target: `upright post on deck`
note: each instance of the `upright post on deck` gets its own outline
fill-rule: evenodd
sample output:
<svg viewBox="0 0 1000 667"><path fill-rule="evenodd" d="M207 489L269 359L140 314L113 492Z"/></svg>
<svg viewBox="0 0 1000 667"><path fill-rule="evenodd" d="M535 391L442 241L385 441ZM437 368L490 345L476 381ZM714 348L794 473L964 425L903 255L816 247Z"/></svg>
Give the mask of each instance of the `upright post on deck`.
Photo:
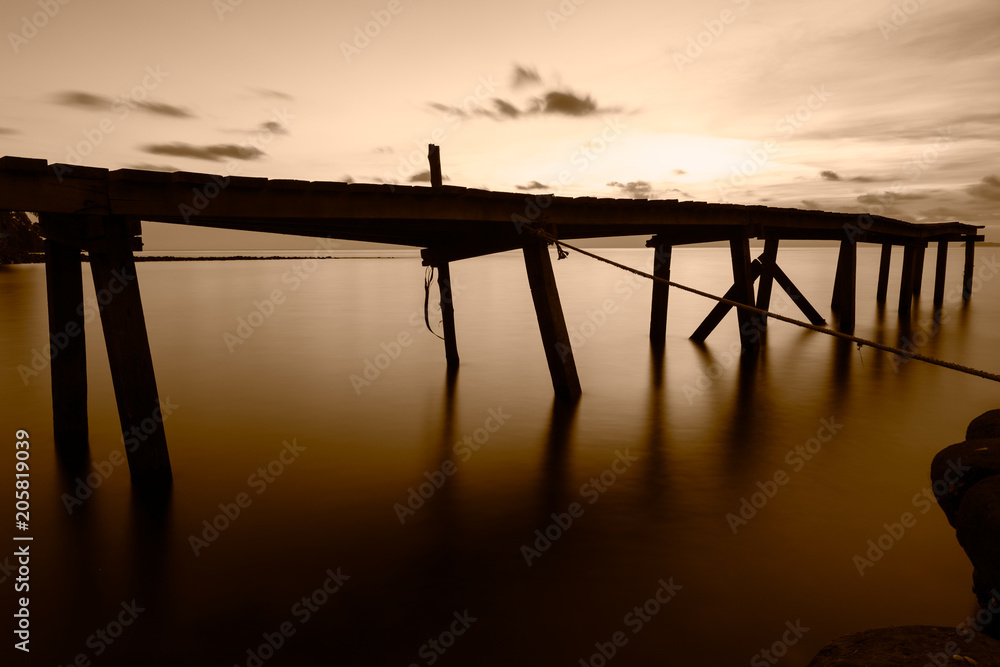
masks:
<svg viewBox="0 0 1000 667"><path fill-rule="evenodd" d="M101 319L131 476L134 481L162 482L171 479L171 470L148 338L133 255L130 247L131 235L127 218L123 216L104 216L98 220L104 234L90 245L90 263L98 299L103 305Z"/></svg>
<svg viewBox="0 0 1000 667"><path fill-rule="evenodd" d="M937 251L935 277L935 286L934 290L933 303L935 307L942 305L944 300L944 291L947 261L948 241L939 241L937 245Z"/></svg>
<svg viewBox="0 0 1000 667"><path fill-rule="evenodd" d="M564 316L562 311L547 244L546 242L533 237L526 239L522 248L530 289L553 387L557 396L567 402L575 402L582 393Z"/></svg>
<svg viewBox="0 0 1000 667"><path fill-rule="evenodd" d="M459 364L455 326L455 316L449 264L448 262L443 262L438 265L438 283L440 295L440 303L442 316L447 366L452 369L456 368Z"/></svg>
<svg viewBox="0 0 1000 667"><path fill-rule="evenodd" d="M655 280L652 286L650 328L649 332L651 343L661 348L665 343L665 335L668 307L669 285ZM670 280L670 269L672 250L672 245L655 236L653 276L664 279Z"/></svg>
<svg viewBox="0 0 1000 667"><path fill-rule="evenodd" d="M878 305L883 305L886 301L889 273L891 260L892 244L888 242L884 242L881 247L881 251L876 299Z"/></svg>
<svg viewBox="0 0 1000 667"><path fill-rule="evenodd" d="M901 316L908 315L911 309L913 294L914 254L914 245L905 245L904 249L903 264L901 272L901 278L899 298L898 313Z"/></svg>
<svg viewBox="0 0 1000 667"><path fill-rule="evenodd" d="M754 305L754 282L751 272L751 260L748 237L746 231L741 231L738 235L730 238L730 244L736 301L748 305ZM737 316L740 334L741 346L744 352L759 352L760 336L759 330L755 332L758 325L758 319L753 313L741 308L737 308Z"/></svg>
<svg viewBox="0 0 1000 667"><path fill-rule="evenodd" d="M966 300L970 299L972 294L972 286L974 275L975 235L965 236L965 259L963 277L963 299Z"/></svg>
<svg viewBox="0 0 1000 667"><path fill-rule="evenodd" d="M87 369L81 252L78 247L50 238L45 241L45 267L48 310L49 342L51 346L50 364L54 436L55 444L69 453L79 454L87 449L88 437ZM41 214L43 223L48 216Z"/></svg>
<svg viewBox="0 0 1000 667"><path fill-rule="evenodd" d="M431 187L441 187L443 183L440 158L440 150L439 146L432 144L428 144L428 155L430 170Z"/></svg>
<svg viewBox="0 0 1000 667"><path fill-rule="evenodd" d="M765 241L760 279L758 289L756 307L762 310L769 310L774 277L772 272L768 270L770 266L776 265L776 261L779 239L775 237L767 237ZM764 316L759 316L759 325L762 337L766 332L768 318Z"/></svg>
<svg viewBox="0 0 1000 667"><path fill-rule="evenodd" d="M839 312L839 327L842 331L849 332L853 330L855 324L856 304L857 243L854 238L848 237L841 240L834 290L834 306Z"/></svg>
<svg viewBox="0 0 1000 667"><path fill-rule="evenodd" d="M919 297L922 282L926 245L926 243L921 243L914 248L914 262L913 285L913 294Z"/></svg>

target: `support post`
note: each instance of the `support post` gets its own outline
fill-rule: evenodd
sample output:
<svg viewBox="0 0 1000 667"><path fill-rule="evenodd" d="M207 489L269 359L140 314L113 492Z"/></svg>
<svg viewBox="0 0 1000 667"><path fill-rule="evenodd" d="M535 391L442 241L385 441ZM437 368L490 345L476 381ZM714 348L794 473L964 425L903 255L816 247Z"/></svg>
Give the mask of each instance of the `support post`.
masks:
<svg viewBox="0 0 1000 667"><path fill-rule="evenodd" d="M825 320L808 301L797 287L776 263L770 261L763 255L759 258L762 264L760 272L770 274L812 324L819 326L827 324Z"/></svg>
<svg viewBox="0 0 1000 667"><path fill-rule="evenodd" d="M440 302L447 364L448 368L456 368L459 364L459 357L457 349L453 295L451 287L450 267L448 262L443 262L437 266L438 272L438 283L440 295Z"/></svg>
<svg viewBox="0 0 1000 667"><path fill-rule="evenodd" d="M703 342L720 323L732 308L732 306L719 302L713 308L696 330L689 338L697 342ZM742 289L735 284L722 296L728 300L740 300ZM760 260L755 260L751 263L750 272L751 283L761 275L762 267Z"/></svg>
<svg viewBox="0 0 1000 667"><path fill-rule="evenodd" d="M925 255L926 243L922 243L914 248L914 262L913 285L913 295L919 296L922 283Z"/></svg>
<svg viewBox="0 0 1000 667"><path fill-rule="evenodd" d="M744 231L739 236L730 239L731 256L734 279L734 287L737 292L735 300L746 305L754 305L754 279L751 274L751 261L749 245L749 239ZM754 314L742 309L737 309L741 346L744 352L759 352L760 336L759 331L755 331L758 319Z"/></svg>
<svg viewBox="0 0 1000 667"><path fill-rule="evenodd" d="M522 247L530 289L549 370L555 392L560 399L570 403L576 401L582 392L565 321L552 268L551 259L546 242L530 238Z"/></svg>
<svg viewBox="0 0 1000 667"><path fill-rule="evenodd" d="M661 346L665 345L665 336L668 307L669 285L653 280L652 291L650 326L649 337L654 345ZM670 280L670 270L672 247L669 243L659 241L654 247L654 257L653 276L667 280Z"/></svg>
<svg viewBox="0 0 1000 667"><path fill-rule="evenodd" d="M834 293L834 306L839 312L838 326L842 331L849 332L853 331L855 323L856 305L857 242L852 238L845 238L841 240Z"/></svg>
<svg viewBox="0 0 1000 667"><path fill-rule="evenodd" d="M49 340L53 348L50 364L54 438L56 446L76 455L87 449L88 431L87 374L84 311L81 253L79 248L50 238L45 241L45 266L48 312ZM47 216L42 214L43 221Z"/></svg>
<svg viewBox="0 0 1000 667"><path fill-rule="evenodd" d="M101 312L101 319L131 476L134 482L162 482L170 479L171 472L167 446L133 254L130 248L131 238L128 221L124 216L104 216L99 223L103 230L103 238L93 243L90 249L91 267L96 291L109 297ZM151 434L148 430L149 419L156 424Z"/></svg>
<svg viewBox="0 0 1000 667"><path fill-rule="evenodd" d="M891 261L892 244L887 242L882 244L881 250L878 281L876 298L877 304L881 305L886 302L889 273Z"/></svg>
<svg viewBox="0 0 1000 667"><path fill-rule="evenodd" d="M758 309L768 310L770 305L770 300L774 278L773 273L767 271L765 267L776 264L776 257L779 243L779 239L774 237L767 237L765 241L761 262L765 270L761 271L760 280L758 287L757 300L756 304ZM767 323L768 318L765 316L761 316L758 321L762 336L766 333Z"/></svg>
<svg viewBox="0 0 1000 667"><path fill-rule="evenodd" d="M935 283L933 301L934 306L942 306L944 299L944 292L947 263L948 241L939 241L937 245L937 251L935 277Z"/></svg>
<svg viewBox="0 0 1000 667"><path fill-rule="evenodd" d="M911 308L913 296L914 252L915 248L911 245L904 245L903 265L901 271L901 278L899 298L898 313L901 316L909 315Z"/></svg>
<svg viewBox="0 0 1000 667"><path fill-rule="evenodd" d="M428 144L428 154L430 177L432 187L441 187L443 183L440 158L440 150L439 146L432 144Z"/></svg>
<svg viewBox="0 0 1000 667"><path fill-rule="evenodd" d="M970 300L972 293L972 286L974 274L975 236L966 236L965 247L965 257L963 277L963 300Z"/></svg>

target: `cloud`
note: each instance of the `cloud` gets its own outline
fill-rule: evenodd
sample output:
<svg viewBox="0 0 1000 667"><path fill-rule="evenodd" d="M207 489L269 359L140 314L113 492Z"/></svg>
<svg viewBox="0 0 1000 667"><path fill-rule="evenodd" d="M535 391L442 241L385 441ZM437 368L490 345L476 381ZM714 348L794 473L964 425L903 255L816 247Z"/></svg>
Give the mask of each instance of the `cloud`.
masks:
<svg viewBox="0 0 1000 667"><path fill-rule="evenodd" d="M881 179L871 176L856 176L858 177L853 177L848 180L855 182L867 183L880 181Z"/></svg>
<svg viewBox="0 0 1000 667"><path fill-rule="evenodd" d="M635 199L648 199L653 192L652 186L648 181L640 180L638 181L631 181L627 183L623 183L616 181L609 182L606 186L619 188L620 194L624 194Z"/></svg>
<svg viewBox="0 0 1000 667"><path fill-rule="evenodd" d="M350 184L355 182L355 180L352 176L348 175L344 175L341 180L341 182Z"/></svg>
<svg viewBox="0 0 1000 667"><path fill-rule="evenodd" d="M974 197L978 198L994 200L1000 200L1000 178L996 175L988 175L978 183L971 185L966 188L967 192Z"/></svg>
<svg viewBox="0 0 1000 667"><path fill-rule="evenodd" d="M88 93L80 91L64 91L54 95L54 103L62 105L92 110L104 110L110 108L112 100L105 96Z"/></svg>
<svg viewBox="0 0 1000 667"><path fill-rule="evenodd" d="M513 84L515 88L527 85L541 83L541 79L535 67L527 67L519 65L515 65L514 71L512 76Z"/></svg>
<svg viewBox="0 0 1000 667"><path fill-rule="evenodd" d="M820 175L822 179L830 181L840 181L841 177L835 172L828 170L820 171Z"/></svg>
<svg viewBox="0 0 1000 667"><path fill-rule="evenodd" d="M255 160L267 154L255 147L249 146L241 146L234 144L220 144L204 146L196 146L181 142L174 142L167 144L153 144L145 146L143 150L148 153L159 155L165 155L217 162L227 158L239 160Z"/></svg>
<svg viewBox="0 0 1000 667"><path fill-rule="evenodd" d="M431 173L428 169L417 173L410 177L409 182L413 183L422 182L431 182ZM451 179L446 175L442 176L442 181L448 181Z"/></svg>
<svg viewBox="0 0 1000 667"><path fill-rule="evenodd" d="M126 165L128 169L132 169L152 171L171 172L179 171L178 169L171 165L159 165L148 163L135 163L135 164Z"/></svg>
<svg viewBox="0 0 1000 667"><path fill-rule="evenodd" d="M575 116L592 115L598 111L598 107L595 101L589 95L579 96L571 92L557 91L550 91L541 99L536 99L536 104L542 113L561 114Z"/></svg>
<svg viewBox="0 0 1000 667"><path fill-rule="evenodd" d="M268 121L263 123L259 127L259 131L268 131L278 135L287 135L288 131L287 128L277 121Z"/></svg>
<svg viewBox="0 0 1000 667"><path fill-rule="evenodd" d="M291 101L295 99L293 96L284 92L271 89L256 87L258 88L251 88L251 91L260 96L265 98L280 99Z"/></svg>
<svg viewBox="0 0 1000 667"><path fill-rule="evenodd" d="M12 135L21 134L21 131L14 129L10 128L6 128L0 127L0 135Z"/></svg>
<svg viewBox="0 0 1000 667"><path fill-rule="evenodd" d="M152 113L165 116L181 118L191 118L196 117L191 112L184 108L164 103L156 102L139 102L135 105L140 109Z"/></svg>
<svg viewBox="0 0 1000 667"><path fill-rule="evenodd" d="M515 106L509 102L498 98L494 98L493 101L498 113L509 118L516 118L521 115L521 111Z"/></svg>
<svg viewBox="0 0 1000 667"><path fill-rule="evenodd" d="M819 202L815 200L803 199L800 203L808 210L822 210L823 208L819 203Z"/></svg>
<svg viewBox="0 0 1000 667"><path fill-rule="evenodd" d="M683 169L673 169L671 173L674 175L684 175L688 173Z"/></svg>
<svg viewBox="0 0 1000 667"><path fill-rule="evenodd" d="M525 184L516 185L516 189L523 191L542 190L548 190L552 188L547 184L543 184L536 180L533 180Z"/></svg>
<svg viewBox="0 0 1000 667"><path fill-rule="evenodd" d="M866 193L857 197L857 201L862 204L871 205L879 204L891 208L895 202L914 200L920 200L929 198L932 194L925 192L897 192L885 191L881 194Z"/></svg>

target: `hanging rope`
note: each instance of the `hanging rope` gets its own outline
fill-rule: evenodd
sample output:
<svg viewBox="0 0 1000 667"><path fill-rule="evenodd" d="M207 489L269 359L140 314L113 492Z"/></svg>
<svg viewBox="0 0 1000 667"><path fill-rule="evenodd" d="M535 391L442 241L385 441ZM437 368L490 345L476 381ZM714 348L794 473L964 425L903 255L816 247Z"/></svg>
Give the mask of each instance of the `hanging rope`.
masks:
<svg viewBox="0 0 1000 667"><path fill-rule="evenodd" d="M434 279L434 266L428 266L425 271L425 289L424 312L424 317L426 326L429 331L440 339L444 340L444 338L435 332L431 327L429 320L429 300L430 286Z"/></svg>
<svg viewBox="0 0 1000 667"><path fill-rule="evenodd" d="M857 343L859 347L866 346L892 353L904 357L947 368L993 381L1000 382L1000 375L950 362L907 351L877 342L837 331L823 328L819 326L721 297L653 275L600 256L560 240L544 231L525 227L539 237L555 244L564 246L581 254L640 276L737 308L841 339Z"/></svg>

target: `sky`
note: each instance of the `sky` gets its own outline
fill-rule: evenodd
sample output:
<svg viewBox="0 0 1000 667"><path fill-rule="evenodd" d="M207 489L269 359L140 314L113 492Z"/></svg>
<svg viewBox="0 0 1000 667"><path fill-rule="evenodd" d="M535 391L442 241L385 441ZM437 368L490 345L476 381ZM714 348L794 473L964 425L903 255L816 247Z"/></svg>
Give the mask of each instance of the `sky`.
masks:
<svg viewBox="0 0 1000 667"><path fill-rule="evenodd" d="M986 226L987 242L1000 240L1000 5L996 0L840 0L715 0L703 1L509 0L504 3L410 0L348 2L236 0L5 0L1 7L0 154L109 168L132 168L331 181L427 183L427 143L440 144L445 183L500 191L725 202L878 214L916 222L959 221ZM144 226L147 249L283 246L272 238L154 224Z"/></svg>

